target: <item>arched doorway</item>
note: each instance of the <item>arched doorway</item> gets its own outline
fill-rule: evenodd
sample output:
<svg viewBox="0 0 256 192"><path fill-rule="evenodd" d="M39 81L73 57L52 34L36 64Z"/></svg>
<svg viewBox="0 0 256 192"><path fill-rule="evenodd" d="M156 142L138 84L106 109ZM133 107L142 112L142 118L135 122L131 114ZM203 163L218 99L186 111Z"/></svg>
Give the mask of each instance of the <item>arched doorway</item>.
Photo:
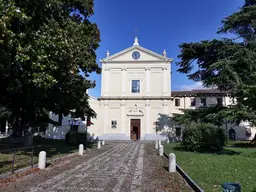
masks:
<svg viewBox="0 0 256 192"><path fill-rule="evenodd" d="M229 140L236 140L236 133L234 129L230 129L229 132Z"/></svg>

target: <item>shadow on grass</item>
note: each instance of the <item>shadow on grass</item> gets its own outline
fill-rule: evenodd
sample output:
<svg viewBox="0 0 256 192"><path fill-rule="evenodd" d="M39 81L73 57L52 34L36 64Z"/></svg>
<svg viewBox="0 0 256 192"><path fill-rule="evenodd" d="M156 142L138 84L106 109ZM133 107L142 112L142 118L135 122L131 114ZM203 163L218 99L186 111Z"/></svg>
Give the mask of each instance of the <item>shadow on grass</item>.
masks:
<svg viewBox="0 0 256 192"><path fill-rule="evenodd" d="M242 153L237 151L236 151L229 149L224 149L221 151L216 151L218 152L214 151L213 152L205 151L189 151L184 148L185 147L180 146L176 146L172 148L177 151L190 152L194 152L202 154L208 154L223 155L238 155Z"/></svg>

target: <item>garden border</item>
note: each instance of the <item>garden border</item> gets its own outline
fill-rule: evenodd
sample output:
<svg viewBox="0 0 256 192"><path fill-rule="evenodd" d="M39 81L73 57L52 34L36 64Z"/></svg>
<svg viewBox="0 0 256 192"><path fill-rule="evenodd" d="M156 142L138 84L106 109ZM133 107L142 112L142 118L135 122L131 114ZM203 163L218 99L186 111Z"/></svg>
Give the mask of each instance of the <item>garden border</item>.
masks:
<svg viewBox="0 0 256 192"><path fill-rule="evenodd" d="M18 174L22 172L24 172L32 168L36 168L38 167L38 163L34 163L36 164L33 164L33 167L29 166L25 167L15 170L16 171L12 174L10 171L2 174L0 174L0 179L2 179L6 178L11 177L16 174ZM64 156L53 158L55 159L47 160L47 164L49 161L49 163L53 163L58 160L73 156L75 157L78 152L73 152L75 153L71 153Z"/></svg>
<svg viewBox="0 0 256 192"><path fill-rule="evenodd" d="M191 188L192 189L196 192L204 192L204 190L197 185L189 176L177 163L176 166L177 171L184 179ZM166 152L164 152L164 155L168 160L169 158Z"/></svg>

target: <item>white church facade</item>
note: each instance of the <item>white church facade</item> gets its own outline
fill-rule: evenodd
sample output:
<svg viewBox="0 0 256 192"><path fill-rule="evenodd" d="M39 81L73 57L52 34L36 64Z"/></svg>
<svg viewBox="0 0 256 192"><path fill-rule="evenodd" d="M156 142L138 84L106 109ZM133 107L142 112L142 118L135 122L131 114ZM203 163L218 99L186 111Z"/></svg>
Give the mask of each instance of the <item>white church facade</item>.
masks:
<svg viewBox="0 0 256 192"><path fill-rule="evenodd" d="M171 70L171 63L173 59L167 57L165 52L162 56L143 47L139 46L138 40L136 37L134 45L120 52L110 56L108 52L106 58L101 60L102 66L101 96L98 100L98 106L94 107L93 108L98 115L97 121L95 121L95 125L89 127L89 131L91 131L105 139L114 139L127 140L134 139L146 140L157 139L159 136L156 127L156 122L164 121L164 119L159 119L166 117L171 113L172 105L170 78ZM167 121L165 123L166 128L169 126Z"/></svg>
<svg viewBox="0 0 256 192"><path fill-rule="evenodd" d="M230 105L230 100L227 94L219 93L208 95L207 91L203 96L193 94L191 95L180 92L175 92L171 93L171 64L173 59L167 57L166 50L161 54L156 53L139 45L138 39L136 37L132 46L117 53L112 55L108 51L106 58L101 60L102 65L101 84L101 96L98 98L90 97L90 106L97 114L97 119L91 119L93 124L87 127L90 134L105 140L147 140L166 139L166 133L176 136L181 136L182 132L182 128L173 124L170 117L175 113L183 113L180 109L187 108L194 108L199 105L192 104L192 100L200 104L205 101L211 104L215 104L221 100L224 105ZM65 134L69 129L68 120L70 120L70 116L63 118L63 125L60 127L54 127L50 124L46 134L47 137L60 139L65 138ZM233 136L237 139L251 139L254 135L256 130L247 126L242 128L237 126L237 128L228 124L230 130L233 129L237 135ZM85 122L78 126L78 131L84 131L86 126ZM58 116L51 114L52 119L57 120ZM252 137L247 134L246 129L250 129Z"/></svg>

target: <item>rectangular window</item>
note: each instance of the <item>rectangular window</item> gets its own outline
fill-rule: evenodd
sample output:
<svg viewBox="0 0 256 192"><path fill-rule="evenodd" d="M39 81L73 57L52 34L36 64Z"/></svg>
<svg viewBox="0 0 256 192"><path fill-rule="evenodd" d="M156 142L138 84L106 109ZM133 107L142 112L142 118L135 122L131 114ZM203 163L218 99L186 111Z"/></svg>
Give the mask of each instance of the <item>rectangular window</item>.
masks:
<svg viewBox="0 0 256 192"><path fill-rule="evenodd" d="M175 99L175 106L180 106L180 99Z"/></svg>
<svg viewBox="0 0 256 192"><path fill-rule="evenodd" d="M223 105L223 98L217 98L217 105Z"/></svg>
<svg viewBox="0 0 256 192"><path fill-rule="evenodd" d="M201 98L201 106L206 106L206 98Z"/></svg>
<svg viewBox="0 0 256 192"><path fill-rule="evenodd" d="M176 136L179 136L177 137L181 136L181 128L179 127L177 127L175 128L176 132Z"/></svg>
<svg viewBox="0 0 256 192"><path fill-rule="evenodd" d="M111 122L111 126L112 128L116 128L117 126L117 121L116 120L112 120Z"/></svg>
<svg viewBox="0 0 256 192"><path fill-rule="evenodd" d="M196 106L196 99L195 98L191 98L191 102L190 106Z"/></svg>
<svg viewBox="0 0 256 192"><path fill-rule="evenodd" d="M132 83L131 88L131 92L134 93L140 93L140 80L132 80L131 85Z"/></svg>

